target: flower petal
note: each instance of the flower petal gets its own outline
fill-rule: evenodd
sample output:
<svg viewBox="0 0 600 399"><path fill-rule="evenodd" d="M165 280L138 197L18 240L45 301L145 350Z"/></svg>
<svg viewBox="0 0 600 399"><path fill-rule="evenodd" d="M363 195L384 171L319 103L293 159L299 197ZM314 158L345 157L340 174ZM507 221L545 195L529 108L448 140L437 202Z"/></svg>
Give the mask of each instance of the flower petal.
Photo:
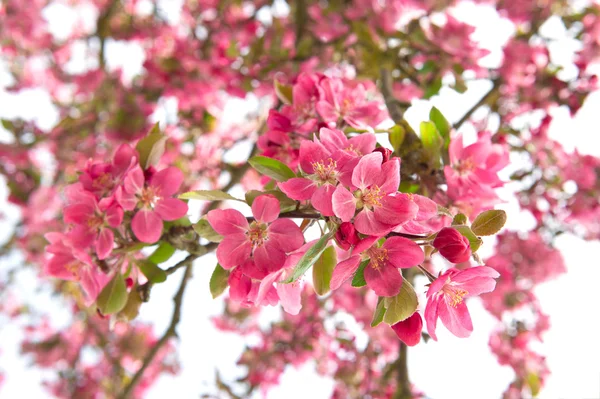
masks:
<svg viewBox="0 0 600 399"><path fill-rule="evenodd" d="M355 203L355 199L351 192L341 185L338 185L334 192L332 196L332 207L335 215L340 218L343 222L347 222L351 220L354 216L356 207Z"/></svg>
<svg viewBox="0 0 600 399"><path fill-rule="evenodd" d="M296 200L301 201L310 199L317 188L316 182L312 180L303 178L292 178L284 182L278 183L278 187L290 198Z"/></svg>
<svg viewBox="0 0 600 399"><path fill-rule="evenodd" d="M420 342L423 323L422 319L419 313L415 312L412 316L391 326L391 327L398 337L401 340L408 346L415 346Z"/></svg>
<svg viewBox="0 0 600 399"><path fill-rule="evenodd" d="M314 208L318 210L323 216L334 216L334 213L332 205L332 198L335 188L332 184L325 184L317 189L313 195L311 199L312 204Z"/></svg>
<svg viewBox="0 0 600 399"><path fill-rule="evenodd" d="M159 200L154 210L163 220L169 221L176 220L185 216L188 210L188 206L184 201L174 198L164 198Z"/></svg>
<svg viewBox="0 0 600 399"><path fill-rule="evenodd" d="M98 236L95 247L97 256L101 260L105 259L109 256L112 251L114 242L114 235L112 231L107 228L103 228Z"/></svg>
<svg viewBox="0 0 600 399"><path fill-rule="evenodd" d="M150 185L159 189L159 195L163 197L171 196L177 193L184 179L183 173L178 168L174 167L168 167L154 174L151 179Z"/></svg>
<svg viewBox="0 0 600 399"><path fill-rule="evenodd" d="M394 266L400 268L409 268L421 264L424 260L424 253L420 246L408 239L401 237L389 237L382 247L387 250L387 254L389 258L389 262Z"/></svg>
<svg viewBox="0 0 600 399"><path fill-rule="evenodd" d="M268 235L269 241L273 241L275 245L282 249L284 252L288 253L296 250L302 246L304 242L304 237L298 225L296 225L291 219L278 219L269 225L268 230Z"/></svg>
<svg viewBox="0 0 600 399"><path fill-rule="evenodd" d="M212 228L218 233L225 236L231 234L245 233L248 230L249 226L247 219L239 211L232 209L217 209L208 212L207 219Z"/></svg>
<svg viewBox="0 0 600 399"><path fill-rule="evenodd" d="M163 223L161 219L153 210L147 209L141 209L134 216L131 223L132 229L135 235L140 241L148 243L154 243L160 239L163 227Z"/></svg>
<svg viewBox="0 0 600 399"><path fill-rule="evenodd" d="M398 269L386 263L375 268L371 262L364 270L364 276L367 284L377 295L390 297L399 294L403 281L403 277Z"/></svg>
<svg viewBox="0 0 600 399"><path fill-rule="evenodd" d="M380 222L375 216L375 212L365 208L356 215L354 223L356 230L363 234L375 236L382 236L386 234L396 226L387 224Z"/></svg>
<svg viewBox="0 0 600 399"><path fill-rule="evenodd" d="M410 220L414 219L418 211L418 206L412 201L405 197L399 196L387 196L382 198L381 202L381 206L375 208L374 211L376 219L380 222L395 226L402 224Z"/></svg>
<svg viewBox="0 0 600 399"><path fill-rule="evenodd" d="M264 269L272 273L281 270L285 263L286 257L285 252L276 244L270 240L262 245L254 249L253 255L255 263L260 269Z"/></svg>
<svg viewBox="0 0 600 399"><path fill-rule="evenodd" d="M360 256L356 255L338 263L334 268L330 282L330 289L333 290L337 289L346 281L351 278L358 268L360 263Z"/></svg>
<svg viewBox="0 0 600 399"><path fill-rule="evenodd" d="M278 200L272 195L261 195L256 197L252 205L252 213L256 220L263 223L270 223L277 219L280 212L280 205Z"/></svg>
<svg viewBox="0 0 600 399"><path fill-rule="evenodd" d="M426 306L425 313L424 312L428 333L434 341L437 341L436 330L437 323L438 313L439 300L437 296L433 296L428 299Z"/></svg>
<svg viewBox="0 0 600 399"><path fill-rule="evenodd" d="M243 263L250 257L251 251L251 244L245 234L241 233L233 234L226 235L222 241L219 244L217 248L216 255L220 265L225 269L230 269L235 266L241 265Z"/></svg>
<svg viewBox="0 0 600 399"><path fill-rule="evenodd" d="M381 173L381 165L383 158L381 153L375 152L362 157L354 169L352 176L352 184L362 190L373 184L376 179Z"/></svg>
<svg viewBox="0 0 600 399"><path fill-rule="evenodd" d="M473 330L471 318L465 303L463 302L454 307L450 306L445 300L440 302L438 310L440 319L446 328L456 336L460 338L465 338L469 336Z"/></svg>

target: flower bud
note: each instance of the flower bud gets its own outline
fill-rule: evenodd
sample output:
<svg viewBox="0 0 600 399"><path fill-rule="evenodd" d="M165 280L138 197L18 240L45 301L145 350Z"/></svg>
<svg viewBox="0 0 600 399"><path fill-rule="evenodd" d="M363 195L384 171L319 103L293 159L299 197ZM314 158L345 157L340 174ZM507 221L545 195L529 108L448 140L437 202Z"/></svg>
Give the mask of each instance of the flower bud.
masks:
<svg viewBox="0 0 600 399"><path fill-rule="evenodd" d="M459 263L468 261L471 254L470 244L467 238L462 235L457 229L445 227L439 232L433 242L433 245L440 253L444 257L449 261L453 263Z"/></svg>
<svg viewBox="0 0 600 399"><path fill-rule="evenodd" d="M422 319L419 313L415 312L412 316L391 326L391 327L398 337L401 340L408 346L413 346L417 345L420 341L423 323Z"/></svg>
<svg viewBox="0 0 600 399"><path fill-rule="evenodd" d="M382 164L385 163L390 160L391 154L392 156L392 151L384 147L378 147L373 150L373 154L375 152L379 152L382 154L383 158Z"/></svg>
<svg viewBox="0 0 600 399"><path fill-rule="evenodd" d="M341 224L336 233L335 236L336 241L339 247L345 250L349 250L353 246L354 246L360 242L360 239L352 223L348 222L345 222Z"/></svg>

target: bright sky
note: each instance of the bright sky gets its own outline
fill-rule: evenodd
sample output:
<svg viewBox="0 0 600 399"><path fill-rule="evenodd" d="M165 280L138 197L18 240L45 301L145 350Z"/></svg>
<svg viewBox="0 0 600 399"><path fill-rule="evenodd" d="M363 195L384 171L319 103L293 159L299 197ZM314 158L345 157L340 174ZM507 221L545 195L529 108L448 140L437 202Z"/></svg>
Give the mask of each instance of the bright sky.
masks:
<svg viewBox="0 0 600 399"><path fill-rule="evenodd" d="M552 374L539 396L543 399L574 398L600 398L600 322L598 316L597 283L600 279L600 268L595 254L600 252L600 242L587 242L565 234L556 241L567 261L568 274L539 287L536 292L544 308L551 316L552 329L544 336L545 344L538 349L547 357ZM476 329L469 339L458 339L440 327L439 341L420 345L409 351L410 379L433 399L467 399L498 398L512 379L512 370L498 365L488 346L489 333L497 324L476 299L468 302ZM209 316L218 314L222 307L222 300L211 300L208 288L209 278L216 261L212 254L197 260L193 278L185 295L182 320L178 329L181 340L178 346L182 369L180 375L162 377L147 398L159 399L171 396L175 393L180 397L197 397L211 388L216 368L226 380L232 380L242 374L235 364L246 342L238 336L217 331L209 321ZM2 398L43 398L47 396L39 381L50 374L29 367L29 360L19 356L20 327L0 318L0 368L6 372L7 379L2 391ZM597 111L600 107L600 93L594 93L573 121L564 110L556 110L557 118L552 127L551 134L569 148L600 156L600 141L597 129ZM36 90L14 95L2 90L9 84L4 67L0 67L0 117L21 117L35 120L44 128L52 127L57 117L45 92ZM469 82L469 90L461 95L447 88L431 101L417 101L405 116L414 127L427 118L431 106L435 105L451 120L456 120L488 90L490 82ZM300 369L288 368L282 377L281 385L270 393L269 398L329 398L333 386L331 381L316 375L313 365L308 364ZM457 16L479 26L475 36L493 51L488 61L492 66L499 61L499 49L510 32L510 26L500 20L494 10L467 5L457 10ZM178 272L165 283L154 287L151 302L141 308L140 319L154 324L159 334L165 329L170 319L173 295L182 275ZM68 316L54 298L50 299L47 288L38 289L33 271L29 270L20 273L18 278L21 296L28 299L41 309L47 309L55 325L64 326ZM135 75L139 69L143 58L134 46L113 42L108 48L109 66L127 65L128 74ZM553 21L543 31L559 38L552 45L553 58L563 60L568 71L573 45L565 37L560 25ZM509 212L509 228L527 228L528 223L513 202L500 206ZM50 11L47 15L58 35L68 25L71 15L60 9ZM5 183L0 182L0 210L7 211ZM279 308L268 308L263 316L265 324L279 314ZM19 264L20 259L14 257L0 264L0 274L11 264ZM19 215L13 210L8 212L9 220L2 225L12 225ZM80 70L86 66L83 59L73 64L74 70ZM0 229L0 240L4 240L10 229ZM491 242L480 250L490 254ZM236 104L233 113L238 112L243 105ZM0 142L4 138L0 129Z"/></svg>

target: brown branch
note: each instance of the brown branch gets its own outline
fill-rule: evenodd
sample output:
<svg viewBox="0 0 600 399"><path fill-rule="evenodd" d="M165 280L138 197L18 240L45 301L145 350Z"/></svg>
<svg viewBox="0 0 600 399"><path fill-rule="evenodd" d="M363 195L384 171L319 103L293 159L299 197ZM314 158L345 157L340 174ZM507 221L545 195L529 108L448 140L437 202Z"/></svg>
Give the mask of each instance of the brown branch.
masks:
<svg viewBox="0 0 600 399"><path fill-rule="evenodd" d="M179 288L173 299L174 303L174 308L172 318L169 326L157 343L152 347L144 359L142 365L135 374L119 396L117 396L117 399L128 399L137 385L141 380L144 373L160 350L167 343L170 338L177 336L176 329L181 317L181 309L183 300L183 296L189 279L191 276L192 266L192 262L188 262Z"/></svg>
<svg viewBox="0 0 600 399"><path fill-rule="evenodd" d="M412 393L410 387L410 383L408 374L407 359L407 345L400 341L399 353L397 363L397 389L393 399L412 399Z"/></svg>
<svg viewBox="0 0 600 399"><path fill-rule="evenodd" d="M487 103L490 98L496 93L500 86L500 79L497 78L492 81L493 85L491 89L474 105L466 112L460 120L453 125L453 129L459 129L472 115L475 111Z"/></svg>

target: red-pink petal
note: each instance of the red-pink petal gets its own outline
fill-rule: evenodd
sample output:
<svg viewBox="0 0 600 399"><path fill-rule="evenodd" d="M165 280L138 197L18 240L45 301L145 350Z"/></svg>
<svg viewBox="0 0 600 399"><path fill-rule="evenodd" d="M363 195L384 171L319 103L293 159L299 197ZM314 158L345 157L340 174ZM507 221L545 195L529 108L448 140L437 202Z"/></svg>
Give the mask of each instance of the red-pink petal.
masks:
<svg viewBox="0 0 600 399"><path fill-rule="evenodd" d="M163 220L169 221L176 220L185 216L188 210L188 206L184 201L174 198L164 198L159 200L154 210Z"/></svg>
<svg viewBox="0 0 600 399"><path fill-rule="evenodd" d="M91 205L78 203L78 204L69 205L64 208L64 214L63 218L65 223L79 224L83 224L87 223L88 219L94 216L95 207Z"/></svg>
<svg viewBox="0 0 600 399"><path fill-rule="evenodd" d="M329 151L325 147L319 143L308 140L303 140L300 145L299 159L301 168L304 173L309 174L314 174L314 169L313 164L328 159L331 155Z"/></svg>
<svg viewBox="0 0 600 399"><path fill-rule="evenodd" d="M133 194L140 193L144 187L145 178L142 169L137 165L135 168L128 172L124 180L124 190L129 194Z"/></svg>
<svg viewBox="0 0 600 399"><path fill-rule="evenodd" d="M271 241L285 252L288 253L296 250L302 246L304 242L304 237L298 225L295 224L292 220L286 219L278 219L269 225L268 230L268 235L269 241Z"/></svg>
<svg viewBox="0 0 600 399"><path fill-rule="evenodd" d="M382 154L378 152L375 152L362 157L354 169L352 176L352 184L362 190L373 184L381 173Z"/></svg>
<svg viewBox="0 0 600 399"><path fill-rule="evenodd" d="M313 195L311 199L312 204L314 208L318 210L323 216L334 216L334 213L332 205L332 198L335 188L332 184L325 184L317 189Z"/></svg>
<svg viewBox="0 0 600 399"><path fill-rule="evenodd" d="M124 214L123 208L115 203L106 210L105 219L109 226L114 227L118 227L122 222Z"/></svg>
<svg viewBox="0 0 600 399"><path fill-rule="evenodd" d="M400 181L400 163L398 158L393 158L388 161L381 166L381 174L376 177L375 184L380 188L383 193L393 193L397 192L399 187Z"/></svg>
<svg viewBox="0 0 600 399"><path fill-rule="evenodd" d="M252 205L252 213L256 220L263 223L268 223L272 222L277 219L280 212L280 205L278 200L274 196L270 195L261 195L256 197Z"/></svg>
<svg viewBox="0 0 600 399"><path fill-rule="evenodd" d="M171 196L177 193L184 179L183 173L178 168L174 167L168 167L158 172L153 175L151 180L150 185L159 189L159 195L165 197Z"/></svg>
<svg viewBox="0 0 600 399"><path fill-rule="evenodd" d="M344 222L350 221L354 216L356 208L355 201L354 197L351 192L341 185L338 185L334 192L332 196L332 207L335 214L338 217Z"/></svg>
<svg viewBox="0 0 600 399"><path fill-rule="evenodd" d="M381 236L386 234L396 226L380 222L375 216L375 212L365 208L356 215L354 223L355 227L360 233L368 235L377 236Z"/></svg>
<svg viewBox="0 0 600 399"><path fill-rule="evenodd" d="M374 211L376 219L380 222L395 226L402 224L410 220L414 219L418 211L418 206L413 201L401 196L387 196L381 199L381 206L375 208Z"/></svg>
<svg viewBox="0 0 600 399"><path fill-rule="evenodd" d="M364 133L357 136L353 137L348 140L348 144L354 147L355 151L362 155L369 154L375 149L376 145L376 136L371 133Z"/></svg>
<svg viewBox="0 0 600 399"><path fill-rule="evenodd" d="M105 228L101 230L98 236L95 247L97 256L101 260L106 259L111 253L113 248L114 240L114 234L109 228Z"/></svg>
<svg viewBox="0 0 600 399"><path fill-rule="evenodd" d="M145 209L141 209L134 216L131 223L132 229L135 235L140 241L148 243L153 243L159 240L163 229L163 223L161 219L153 210Z"/></svg>
<svg viewBox="0 0 600 399"><path fill-rule="evenodd" d="M330 289L333 290L338 289L345 281L349 280L359 267L360 261L360 256L356 255L338 263L334 269L330 282Z"/></svg>
<svg viewBox="0 0 600 399"><path fill-rule="evenodd" d="M438 314L438 307L440 302L438 297L430 297L426 305L425 313L425 317L428 333L434 341L437 341L436 330Z"/></svg>
<svg viewBox="0 0 600 399"><path fill-rule="evenodd" d="M331 129L323 127L319 132L319 137L322 144L332 153L336 152L337 150L344 149L348 146L348 140L343 132L337 129Z"/></svg>
<svg viewBox="0 0 600 399"><path fill-rule="evenodd" d="M277 293L279 297L281 305L286 312L292 315L297 315L302 307L301 296L303 285L302 281L298 281L288 284L276 284Z"/></svg>
<svg viewBox="0 0 600 399"><path fill-rule="evenodd" d="M240 265L246 261L250 256L251 252L251 244L245 234L241 233L231 234L225 236L223 240L219 244L216 253L217 259L222 267L226 269L231 269L232 267Z"/></svg>
<svg viewBox="0 0 600 399"><path fill-rule="evenodd" d="M276 244L270 240L262 245L254 249L253 256L256 266L262 269L265 269L271 273L281 270L285 263L286 259L285 252Z"/></svg>
<svg viewBox="0 0 600 399"><path fill-rule="evenodd" d="M301 201L310 199L317 188L316 182L315 181L303 178L293 178L283 182L278 183L278 186L281 190L284 193L290 198L296 200Z"/></svg>
<svg viewBox="0 0 600 399"><path fill-rule="evenodd" d="M402 275L398 269L388 264L379 265L379 268L374 268L371 261L364 270L364 276L368 286L379 296L385 296L389 297L397 295L400 291L403 281Z"/></svg>
<svg viewBox="0 0 600 399"><path fill-rule="evenodd" d="M440 302L438 309L439 317L446 328L456 336L460 338L465 338L469 336L473 330L471 318L465 303L463 302L454 307L450 306L445 300Z"/></svg>
<svg viewBox="0 0 600 399"><path fill-rule="evenodd" d="M231 234L245 233L248 230L249 226L247 219L239 211L232 209L217 209L208 212L207 219L212 228L218 233L225 236Z"/></svg>
<svg viewBox="0 0 600 399"><path fill-rule="evenodd" d="M391 326L391 327L398 337L401 340L408 346L415 346L420 342L423 323L422 319L419 313L415 312L412 316Z"/></svg>
<svg viewBox="0 0 600 399"><path fill-rule="evenodd" d="M229 292L229 298L235 302L241 303L246 301L249 293L250 293L252 286L251 280L240 271L238 267L231 272L228 278Z"/></svg>
<svg viewBox="0 0 600 399"><path fill-rule="evenodd" d="M409 268L421 264L424 260L424 253L420 246L408 239L401 237L389 237L382 247L387 250L387 254L392 265L399 268Z"/></svg>

